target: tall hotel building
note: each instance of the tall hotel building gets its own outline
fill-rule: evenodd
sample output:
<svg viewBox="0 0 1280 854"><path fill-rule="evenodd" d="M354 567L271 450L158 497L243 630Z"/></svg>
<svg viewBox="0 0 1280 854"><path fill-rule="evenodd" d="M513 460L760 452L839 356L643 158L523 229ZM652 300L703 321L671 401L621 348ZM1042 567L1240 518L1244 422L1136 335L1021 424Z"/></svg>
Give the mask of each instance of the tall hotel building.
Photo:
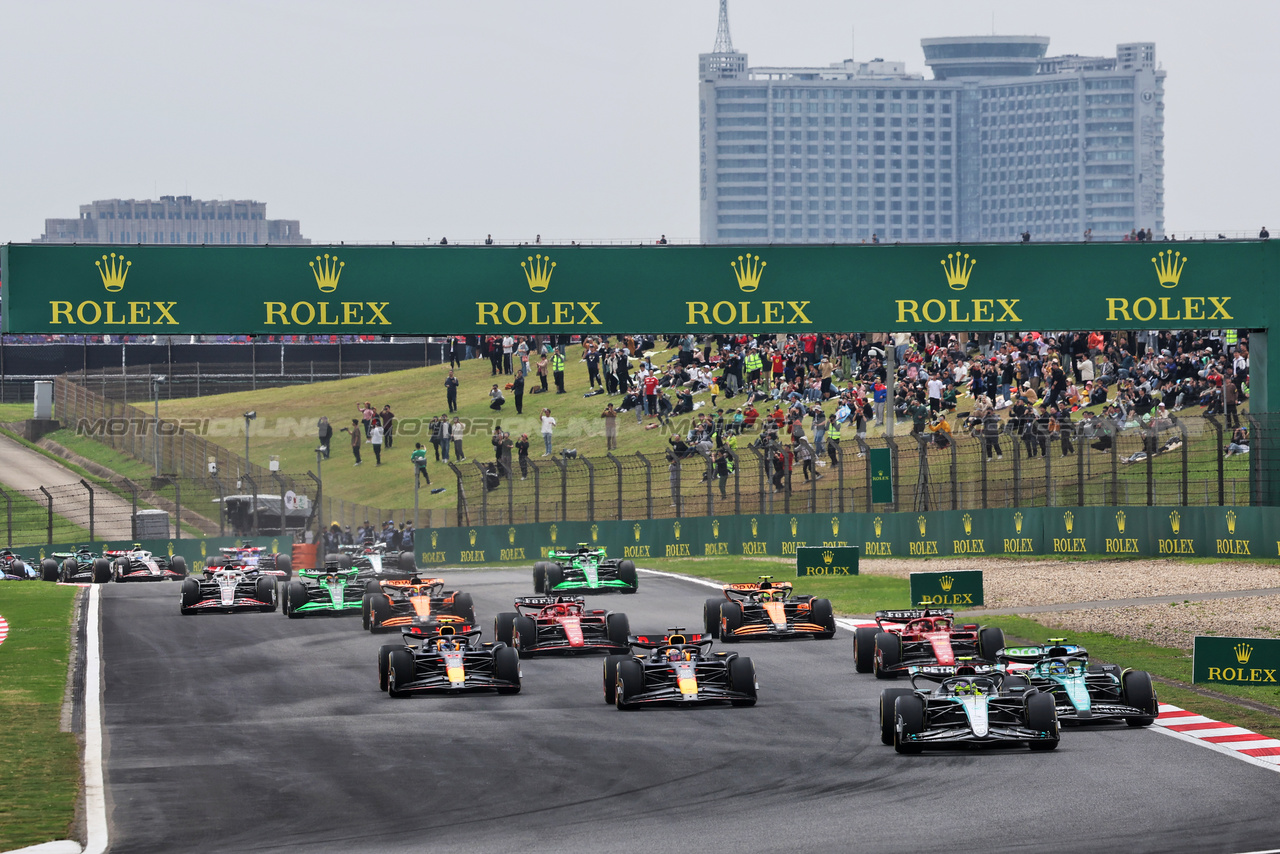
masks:
<svg viewBox="0 0 1280 854"><path fill-rule="evenodd" d="M922 39L922 47L932 78L908 72L903 62L848 60L825 67L748 67L746 54L735 51L729 38L726 1L722 0L720 27L714 51L699 56L700 232L703 243L858 243L863 242L1008 241L1029 230L1036 241L1079 241L1089 229L1094 240L1119 240L1133 229L1152 229L1157 240L1164 235L1163 170L1164 71L1156 67L1154 43L1120 44L1114 57L1046 56L1049 38L1037 36L983 36Z"/></svg>

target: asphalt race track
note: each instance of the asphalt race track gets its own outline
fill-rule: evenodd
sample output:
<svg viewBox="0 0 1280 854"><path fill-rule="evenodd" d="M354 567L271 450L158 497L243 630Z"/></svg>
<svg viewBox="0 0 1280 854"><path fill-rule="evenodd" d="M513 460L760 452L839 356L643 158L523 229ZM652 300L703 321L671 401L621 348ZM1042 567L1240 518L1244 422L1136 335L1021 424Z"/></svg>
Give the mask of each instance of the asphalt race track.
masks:
<svg viewBox="0 0 1280 854"><path fill-rule="evenodd" d="M840 631L832 641L740 644L756 663L761 701L755 708L646 709L624 714L603 702L599 656L524 661L521 694L391 699L377 689L375 650L392 638L360 631L359 615L288 620L280 614L178 615L178 584L107 585L102 600L108 814L112 852L254 851L357 852L619 852L689 850L897 852L961 848L974 851L1243 852L1280 845L1275 773L1160 734L1121 726L1067 731L1057 752L1034 754L1024 749L899 756L877 738L877 680L853 672L851 632ZM594 598L629 615L633 632L699 626L702 601L714 591L682 581L642 575L639 595ZM494 614L533 590L528 570L447 572L449 586L471 591L488 639Z"/></svg>

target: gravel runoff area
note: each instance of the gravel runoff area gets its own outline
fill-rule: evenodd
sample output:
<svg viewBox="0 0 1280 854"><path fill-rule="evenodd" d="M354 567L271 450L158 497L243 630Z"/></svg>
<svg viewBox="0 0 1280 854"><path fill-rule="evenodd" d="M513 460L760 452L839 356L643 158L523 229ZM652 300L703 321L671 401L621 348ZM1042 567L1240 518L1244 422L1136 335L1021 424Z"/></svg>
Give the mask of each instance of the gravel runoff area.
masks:
<svg viewBox="0 0 1280 854"><path fill-rule="evenodd" d="M913 571L951 571L980 568L984 571L984 597L987 609L1007 608L1270 588L1280 588L1280 566L1239 563L1187 563L1157 559L1125 561L1034 561L992 559L977 567L972 560L867 560L860 565L863 573L906 577ZM1280 636L1280 596L1251 596L1155 605L1134 605L1024 614L1044 625L1060 627L1066 632L1092 631L1145 640L1170 648L1191 649L1196 634Z"/></svg>

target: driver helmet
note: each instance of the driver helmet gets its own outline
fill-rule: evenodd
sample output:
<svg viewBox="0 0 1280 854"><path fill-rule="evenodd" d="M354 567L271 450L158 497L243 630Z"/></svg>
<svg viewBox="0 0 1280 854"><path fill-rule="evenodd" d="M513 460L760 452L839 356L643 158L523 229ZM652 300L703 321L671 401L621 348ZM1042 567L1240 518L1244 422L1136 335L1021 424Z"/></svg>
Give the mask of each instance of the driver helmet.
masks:
<svg viewBox="0 0 1280 854"><path fill-rule="evenodd" d="M676 647L671 647L666 652L666 658L670 661L677 661L682 660L686 657L683 651Z"/></svg>
<svg viewBox="0 0 1280 854"><path fill-rule="evenodd" d="M553 607L553 611L554 615L559 616L564 616L568 614L568 607L563 604L558 604Z"/></svg>
<svg viewBox="0 0 1280 854"><path fill-rule="evenodd" d="M1049 672L1056 674L1064 674L1069 671L1069 667L1067 663L1059 660L1056 660L1049 663Z"/></svg>

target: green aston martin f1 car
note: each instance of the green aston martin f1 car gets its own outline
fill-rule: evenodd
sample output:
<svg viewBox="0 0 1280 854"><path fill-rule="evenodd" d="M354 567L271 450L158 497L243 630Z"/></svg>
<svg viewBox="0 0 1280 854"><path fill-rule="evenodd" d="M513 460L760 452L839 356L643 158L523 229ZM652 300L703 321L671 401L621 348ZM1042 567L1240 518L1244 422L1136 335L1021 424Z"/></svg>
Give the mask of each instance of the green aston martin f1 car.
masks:
<svg viewBox="0 0 1280 854"><path fill-rule="evenodd" d="M635 593L638 588L638 579L635 564L629 560L608 559L604 548L593 549L581 542L576 550L562 550L552 549L547 553L548 561L538 561L534 567L534 592L541 594L607 592Z"/></svg>

